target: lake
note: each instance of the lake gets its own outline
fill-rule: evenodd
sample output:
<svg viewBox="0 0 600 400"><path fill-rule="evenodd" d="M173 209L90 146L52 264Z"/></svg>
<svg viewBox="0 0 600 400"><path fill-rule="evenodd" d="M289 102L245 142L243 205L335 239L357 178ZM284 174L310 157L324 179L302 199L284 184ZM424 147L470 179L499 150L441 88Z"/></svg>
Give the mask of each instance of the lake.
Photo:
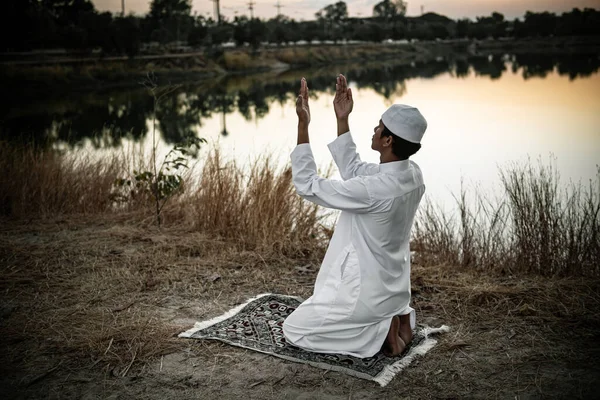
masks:
<svg viewBox="0 0 600 400"><path fill-rule="evenodd" d="M587 181L596 177L600 160L600 59L595 55L472 57L460 60L439 59L426 63L406 65L383 64L338 66L329 68L238 76L182 84L162 99L156 117L163 152L189 133L203 137L219 147L227 158L243 164L268 151L281 166L289 161L289 155L296 142L296 119L294 102L301 77L306 77L311 91L311 142L317 163L325 170L331 161L326 145L336 137L336 123L332 105L336 73L345 73L353 90L355 103L350 119L351 130L363 160L378 163L378 154L370 150L371 137L382 113L393 103L409 104L418 107L429 123L420 151L413 157L423 171L429 197L444 205L452 204L452 194L459 191L462 179L468 187L478 186L485 191L492 191L499 184L498 169L514 163L536 162L539 157L546 164L553 158L562 181ZM141 85L126 88L98 91L67 91L45 95L26 93L16 95L10 107L2 111L0 138L28 142L50 139L52 145L73 152L94 152L99 155L136 143L150 147L153 110L153 99ZM164 87L169 82L158 77L158 83Z"/></svg>

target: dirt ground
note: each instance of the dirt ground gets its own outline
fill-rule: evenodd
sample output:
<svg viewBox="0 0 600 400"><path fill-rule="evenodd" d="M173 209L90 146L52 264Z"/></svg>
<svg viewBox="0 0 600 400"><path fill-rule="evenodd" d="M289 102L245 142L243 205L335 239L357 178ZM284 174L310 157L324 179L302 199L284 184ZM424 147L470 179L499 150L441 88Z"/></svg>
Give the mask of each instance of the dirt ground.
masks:
<svg viewBox="0 0 600 400"><path fill-rule="evenodd" d="M40 221L0 220L0 354L0 398L101 399L202 399L225 398L272 399L406 399L498 398L502 399L559 398L597 398L600 394L600 281L588 279L552 279L522 276L493 276L448 265L435 265L416 255L412 270L413 302L419 322L435 326L447 323L453 330L442 336L436 347L397 376L386 388L339 373L326 371L212 341L194 341L175 337L178 333L191 327L195 321L211 318L260 293L273 292L308 297L318 269L315 259L294 259L253 251L239 251L230 243L172 226L159 231L147 224L135 224L113 217L71 217Z"/></svg>

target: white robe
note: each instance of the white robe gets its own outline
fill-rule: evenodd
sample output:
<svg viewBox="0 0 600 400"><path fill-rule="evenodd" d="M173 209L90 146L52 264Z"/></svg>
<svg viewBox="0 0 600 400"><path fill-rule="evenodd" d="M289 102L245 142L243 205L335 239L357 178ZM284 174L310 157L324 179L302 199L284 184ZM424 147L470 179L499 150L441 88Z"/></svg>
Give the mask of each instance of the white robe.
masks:
<svg viewBox="0 0 600 400"><path fill-rule="evenodd" d="M410 314L411 328L415 327L415 312L410 306L410 233L416 211L425 190L422 174L417 164L408 160L379 164L362 163L349 132L338 137L329 147L343 181L319 178L309 143L298 145L291 154L293 179L298 194L309 201L342 211L317 277L313 295L298 307L284 322L283 331L287 342L313 352L346 354L362 358L374 356L382 346L394 315Z"/></svg>

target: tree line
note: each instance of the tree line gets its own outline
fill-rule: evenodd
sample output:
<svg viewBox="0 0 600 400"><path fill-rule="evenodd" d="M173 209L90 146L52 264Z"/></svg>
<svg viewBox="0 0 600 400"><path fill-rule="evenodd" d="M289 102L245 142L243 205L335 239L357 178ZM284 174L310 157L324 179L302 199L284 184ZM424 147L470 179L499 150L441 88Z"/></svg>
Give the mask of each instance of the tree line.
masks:
<svg viewBox="0 0 600 400"><path fill-rule="evenodd" d="M258 121L269 113L273 105L294 101L297 94L297 78L265 82L256 80L250 84L237 87L226 79L221 82L186 83L167 94L156 109L151 97L141 88L131 90L99 92L91 96L61 96L52 90L33 99L29 94L17 92L10 97L11 106L0 111L0 140L11 140L23 143L46 143L54 140L75 146L89 139L91 144L97 147L120 146L124 137L141 141L148 133L148 120L156 117L157 127L166 143L179 143L195 131L208 119L217 114L225 117L236 111L248 121ZM458 78L467 77L471 74L495 80L510 72L518 72L525 80L544 77L555 72L572 80L590 76L600 69L600 60L594 55L553 54L539 55L517 54L508 59L503 56L469 56L464 58L432 60L400 65L391 65L383 69L377 66L345 71L351 77L357 89L368 88L388 100L400 97L406 88L406 81L417 78L431 78L448 73ZM319 97L324 92L332 97L331 77L328 73L311 76L311 93ZM223 124L221 134L227 135L228 131ZM25 112L11 113L10 109L25 110Z"/></svg>
<svg viewBox="0 0 600 400"><path fill-rule="evenodd" d="M593 9L574 9L561 15L548 12L527 12L522 19L508 20L500 13L469 19L454 20L435 13L428 13L418 17L406 17L406 2L402 0L382 0L373 7L373 16L364 18L349 17L346 2L340 1L330 4L317 12L313 21L298 21L282 15L269 19L250 18L246 16L237 16L230 20L223 18L216 20L192 14L191 0L152 0L149 12L144 16L112 14L108 12L98 12L90 0L5 0L0 3L1 26L0 51L7 52L46 49L64 49L68 51L86 53L96 50L104 54L123 54L133 57L152 44L175 44L183 49L196 48L214 48L229 42L257 49L266 43L279 44L320 41L356 41L379 42L389 39L397 40L474 39L509 37L517 38L559 36L583 36L600 34L600 11Z"/></svg>

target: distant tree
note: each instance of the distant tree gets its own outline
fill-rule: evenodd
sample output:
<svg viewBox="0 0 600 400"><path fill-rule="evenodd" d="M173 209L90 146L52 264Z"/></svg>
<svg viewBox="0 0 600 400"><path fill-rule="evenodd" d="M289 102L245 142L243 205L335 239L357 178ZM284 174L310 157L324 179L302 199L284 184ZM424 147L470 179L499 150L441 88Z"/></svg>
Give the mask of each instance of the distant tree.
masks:
<svg viewBox="0 0 600 400"><path fill-rule="evenodd" d="M140 20L134 16L127 16L125 17L117 17L114 21L114 25L115 39L117 43L117 48L120 53L126 54L131 58L138 54L141 46L142 38L142 33L140 25Z"/></svg>
<svg viewBox="0 0 600 400"><path fill-rule="evenodd" d="M468 37L469 31L469 29L471 22L469 19L459 19L456 24L456 29L455 33L456 37L460 38L464 38Z"/></svg>
<svg viewBox="0 0 600 400"><path fill-rule="evenodd" d="M497 38L505 36L508 25L507 20L506 22L503 14L497 12L493 12L491 17L491 21L493 25L491 33L493 37Z"/></svg>
<svg viewBox="0 0 600 400"><path fill-rule="evenodd" d="M553 13L545 12L539 13L535 13L528 11L525 13L524 30L527 36L549 36L554 34L557 26L558 17Z"/></svg>
<svg viewBox="0 0 600 400"><path fill-rule="evenodd" d="M82 14L87 13L95 13L95 8L93 4L90 0L41 0L40 2L42 6L54 14L59 24L63 26L68 25L74 25L78 23Z"/></svg>
<svg viewBox="0 0 600 400"><path fill-rule="evenodd" d="M86 50L92 47L89 41L88 26L89 21L93 21L96 11L93 3L89 0L39 0L38 4L51 15L59 29L60 40L64 47L77 50Z"/></svg>
<svg viewBox="0 0 600 400"><path fill-rule="evenodd" d="M204 42L207 37L208 33L207 22L201 15L193 20L193 25L189 33L188 38L188 44L192 46L200 46Z"/></svg>
<svg viewBox="0 0 600 400"><path fill-rule="evenodd" d="M208 34L208 44L212 46L221 44L232 40L233 36L233 26L226 21L222 19L220 25L214 22L209 25Z"/></svg>
<svg viewBox="0 0 600 400"><path fill-rule="evenodd" d="M339 23L343 21L348 18L348 12L346 3L342 1L337 2L329 5L320 10L314 15L319 19L323 19L335 23Z"/></svg>
<svg viewBox="0 0 600 400"><path fill-rule="evenodd" d="M266 25L268 32L268 40L279 44L298 41L302 37L302 33L296 21L284 15L278 15L278 16L267 21Z"/></svg>
<svg viewBox="0 0 600 400"><path fill-rule="evenodd" d="M88 45L93 48L100 48L103 52L108 53L113 52L115 49L112 30L113 18L112 14L108 12L103 12L105 13L86 15L83 19L82 23L86 27L88 38Z"/></svg>
<svg viewBox="0 0 600 400"><path fill-rule="evenodd" d="M564 36L585 35L596 35L600 34L600 10L596 10L587 8L582 11L582 10L575 8L570 12L564 13L557 22L556 33L558 35Z"/></svg>
<svg viewBox="0 0 600 400"><path fill-rule="evenodd" d="M383 18L389 20L393 19L398 16L404 16L406 13L407 3L402 0L384 0L376 4L373 8L373 16Z"/></svg>
<svg viewBox="0 0 600 400"><path fill-rule="evenodd" d="M342 1L338 1L337 3L331 4L325 7L315 14L322 27L323 34L322 39L330 39L336 41L342 37L343 33L342 27L348 18L348 12L346 3Z"/></svg>
<svg viewBox="0 0 600 400"><path fill-rule="evenodd" d="M191 0L152 0L150 5L150 9L149 16L154 19L161 20L165 20L177 15L181 15L186 16L190 15L191 11Z"/></svg>
<svg viewBox="0 0 600 400"><path fill-rule="evenodd" d="M152 0L150 7L150 11L147 17L149 21L150 38L162 42L178 41L187 38L194 25L193 19L191 16L191 0Z"/></svg>
<svg viewBox="0 0 600 400"><path fill-rule="evenodd" d="M241 45L248 43L253 49L257 49L260 47L260 43L265 39L267 29L264 23L259 19L255 18L249 19L245 16L240 17L235 17L233 24L233 38L237 45Z"/></svg>
<svg viewBox="0 0 600 400"><path fill-rule="evenodd" d="M322 30L320 27L319 21L313 21L307 21L300 23L298 31L299 37L309 42L318 39Z"/></svg>

